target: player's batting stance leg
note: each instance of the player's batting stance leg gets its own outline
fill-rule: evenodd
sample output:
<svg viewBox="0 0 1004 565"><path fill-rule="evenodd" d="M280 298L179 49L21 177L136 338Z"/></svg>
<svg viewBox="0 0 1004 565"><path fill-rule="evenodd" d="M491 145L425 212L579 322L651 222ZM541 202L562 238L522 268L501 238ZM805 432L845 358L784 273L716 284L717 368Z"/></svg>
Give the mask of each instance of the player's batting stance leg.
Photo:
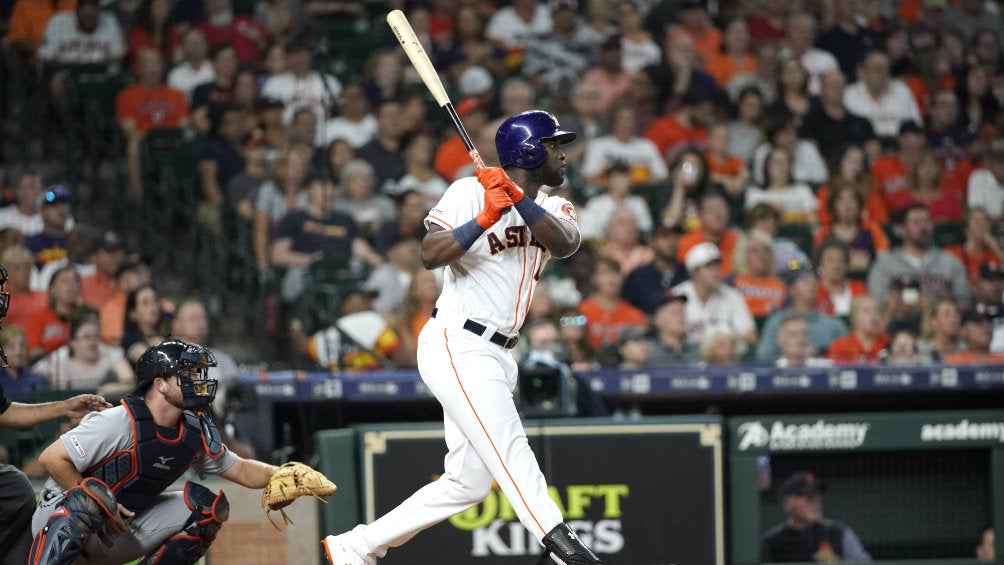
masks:
<svg viewBox="0 0 1004 565"><path fill-rule="evenodd" d="M419 490L393 510L368 525L360 525L345 534L324 538L323 545L332 565L371 565L391 548L402 545L418 533L482 501L489 494L493 478L497 481L526 530L544 547L540 565L600 565L600 561L562 520L559 508L548 496L546 481L531 450L513 399L519 369L509 351L514 344L541 269L549 259L570 256L578 247L579 235L574 212L567 201L538 191L543 186L559 186L564 178L564 155L559 146L576 138L574 133L562 131L553 115L535 110L510 117L499 128L495 141L502 168L487 168L453 183L425 220L430 232L423 242L423 261L428 269L446 266L444 288L432 317L419 336L418 351L419 373L443 407L447 450L442 477ZM502 214L503 209L511 206L514 213Z"/></svg>

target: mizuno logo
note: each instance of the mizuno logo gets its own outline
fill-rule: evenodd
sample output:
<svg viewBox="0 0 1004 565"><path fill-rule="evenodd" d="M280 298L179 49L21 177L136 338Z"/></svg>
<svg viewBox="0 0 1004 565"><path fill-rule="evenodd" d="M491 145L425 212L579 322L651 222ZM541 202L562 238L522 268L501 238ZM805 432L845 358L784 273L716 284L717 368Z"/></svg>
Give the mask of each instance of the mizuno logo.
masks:
<svg viewBox="0 0 1004 565"><path fill-rule="evenodd" d="M166 470L171 470L171 467L166 464L175 458L171 457L158 456L157 458L159 462L153 464L153 467Z"/></svg>

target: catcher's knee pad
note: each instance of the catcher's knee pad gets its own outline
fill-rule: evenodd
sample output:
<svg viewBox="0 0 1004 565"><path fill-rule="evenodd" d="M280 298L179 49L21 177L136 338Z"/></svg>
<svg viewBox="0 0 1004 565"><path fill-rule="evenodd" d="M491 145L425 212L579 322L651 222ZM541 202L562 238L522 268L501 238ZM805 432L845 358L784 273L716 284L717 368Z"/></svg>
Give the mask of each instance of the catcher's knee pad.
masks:
<svg viewBox="0 0 1004 565"><path fill-rule="evenodd" d="M82 479L64 493L64 500L58 508L49 518L45 526L36 536L32 544L29 561L32 565L68 565L82 552L91 535L101 530L107 522L109 518L117 514L117 503L114 495L106 484L97 478L89 477Z"/></svg>
<svg viewBox="0 0 1004 565"><path fill-rule="evenodd" d="M586 547L566 523L558 523L543 539L545 549L537 565L602 565L602 561Z"/></svg>
<svg viewBox="0 0 1004 565"><path fill-rule="evenodd" d="M214 540L223 524L229 518L229 504L223 491L215 494L205 487L188 481L184 490L184 501L192 513L181 530L167 540L158 548L145 556L137 565L190 565L196 563L205 553Z"/></svg>

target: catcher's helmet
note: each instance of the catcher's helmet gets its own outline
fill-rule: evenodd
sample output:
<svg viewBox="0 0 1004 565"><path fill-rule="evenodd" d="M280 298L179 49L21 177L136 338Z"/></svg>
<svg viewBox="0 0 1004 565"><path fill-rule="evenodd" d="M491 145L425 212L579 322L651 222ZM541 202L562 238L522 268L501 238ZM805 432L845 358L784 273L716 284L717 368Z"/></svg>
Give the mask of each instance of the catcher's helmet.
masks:
<svg viewBox="0 0 1004 565"><path fill-rule="evenodd" d="M216 359L208 349L200 345L175 339L169 339L147 349L136 362L136 370L138 382L135 394L142 395L148 391L156 378L179 375L186 408L203 409L209 405L215 397L218 382L214 379L208 379L208 368L218 365Z"/></svg>
<svg viewBox="0 0 1004 565"><path fill-rule="evenodd" d="M575 133L561 130L558 121L552 114L537 110L532 110L513 115L504 121L498 128L495 140L497 152L501 166L513 165L526 169L534 169L546 160L547 151L544 142L556 141L560 144L566 144L577 138Z"/></svg>

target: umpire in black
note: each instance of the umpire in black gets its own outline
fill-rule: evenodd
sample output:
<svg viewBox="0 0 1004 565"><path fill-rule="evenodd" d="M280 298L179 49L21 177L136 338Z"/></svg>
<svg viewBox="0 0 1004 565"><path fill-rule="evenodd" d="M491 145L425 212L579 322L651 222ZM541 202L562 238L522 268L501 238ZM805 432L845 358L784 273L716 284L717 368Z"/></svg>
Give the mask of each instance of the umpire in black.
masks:
<svg viewBox="0 0 1004 565"><path fill-rule="evenodd" d="M0 550L0 565L23 565L27 563L30 546L32 541L30 525L36 501L34 489L25 475L13 465L0 463ZM103 410L112 406L98 395L88 394L79 395L66 400L36 404L15 403L8 399L0 384L0 428L24 428L62 417L79 418L90 412ZM3 290L8 278L7 270L0 264L0 322L6 317L11 295ZM0 367L8 366L7 357L0 346Z"/></svg>

